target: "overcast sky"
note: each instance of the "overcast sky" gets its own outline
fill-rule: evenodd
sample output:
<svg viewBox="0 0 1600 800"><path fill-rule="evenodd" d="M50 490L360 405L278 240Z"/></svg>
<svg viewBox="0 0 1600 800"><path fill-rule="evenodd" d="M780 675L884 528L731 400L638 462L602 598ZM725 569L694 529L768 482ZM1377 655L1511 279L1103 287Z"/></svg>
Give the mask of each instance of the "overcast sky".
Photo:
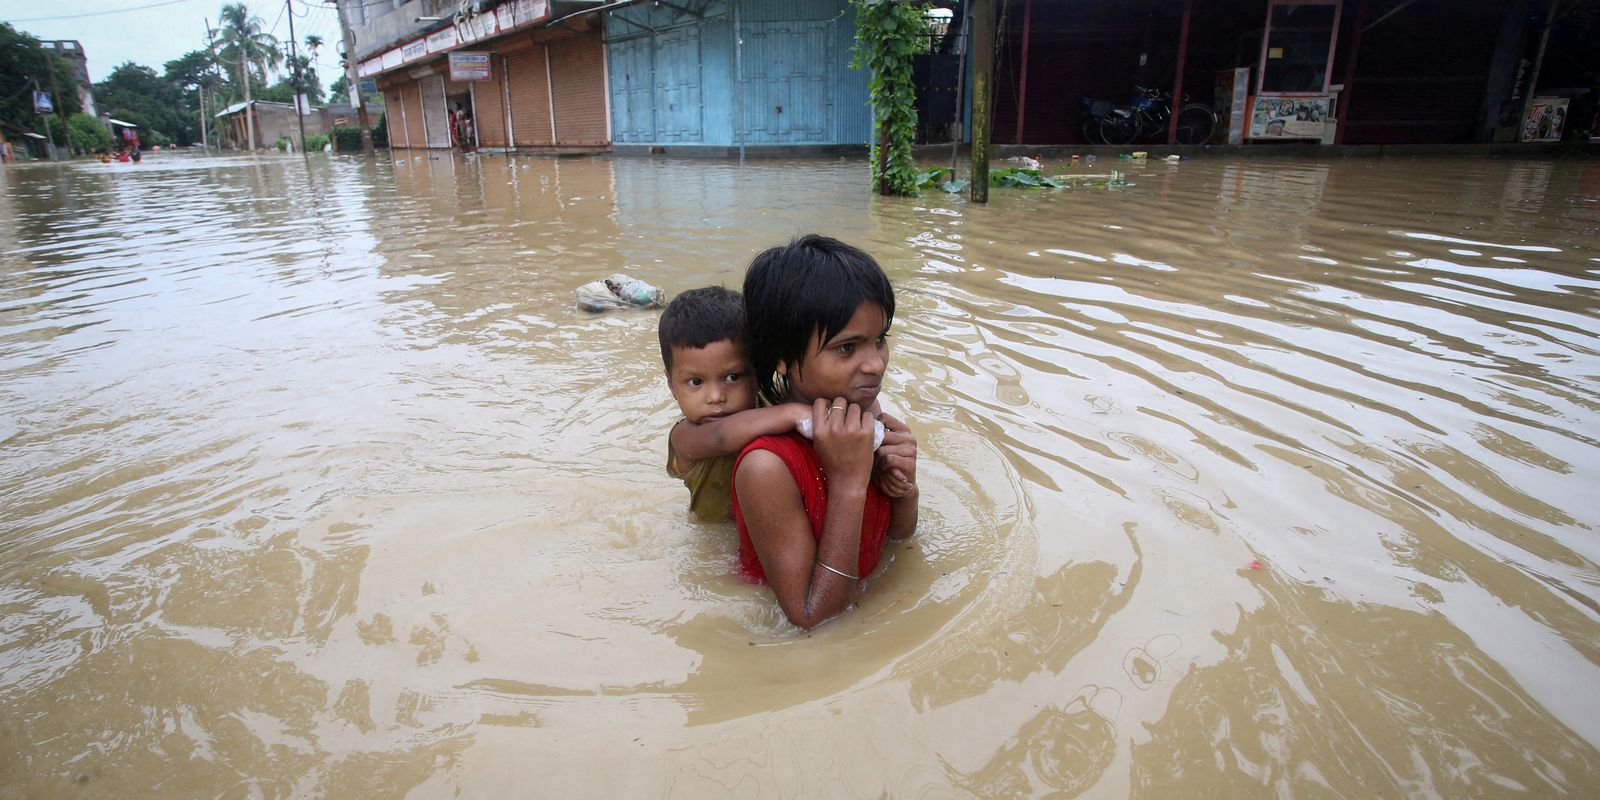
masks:
<svg viewBox="0 0 1600 800"><path fill-rule="evenodd" d="M207 18L214 27L224 0L0 0L0 21L45 40L68 39L80 41L87 56L91 80L100 82L117 66L128 60L162 72L164 63L204 46ZM317 71L325 88L340 75L337 46L340 35L337 14L331 6L303 0L292 0L295 33L302 43L307 34L319 34L326 43L318 56ZM263 27L285 44L289 38L285 0L246 0L251 11L263 20Z"/></svg>

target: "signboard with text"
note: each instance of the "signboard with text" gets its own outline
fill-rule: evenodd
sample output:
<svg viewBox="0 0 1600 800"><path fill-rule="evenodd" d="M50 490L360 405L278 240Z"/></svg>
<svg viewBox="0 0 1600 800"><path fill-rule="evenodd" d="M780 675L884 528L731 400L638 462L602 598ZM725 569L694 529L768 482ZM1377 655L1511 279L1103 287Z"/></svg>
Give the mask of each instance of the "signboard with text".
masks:
<svg viewBox="0 0 1600 800"><path fill-rule="evenodd" d="M50 93L36 90L33 94L33 105L35 113L47 114L54 113L53 99Z"/></svg>
<svg viewBox="0 0 1600 800"><path fill-rule="evenodd" d="M486 81L491 79L490 54L485 52L462 51L450 53L449 58L449 72L450 80L454 82L473 81Z"/></svg>

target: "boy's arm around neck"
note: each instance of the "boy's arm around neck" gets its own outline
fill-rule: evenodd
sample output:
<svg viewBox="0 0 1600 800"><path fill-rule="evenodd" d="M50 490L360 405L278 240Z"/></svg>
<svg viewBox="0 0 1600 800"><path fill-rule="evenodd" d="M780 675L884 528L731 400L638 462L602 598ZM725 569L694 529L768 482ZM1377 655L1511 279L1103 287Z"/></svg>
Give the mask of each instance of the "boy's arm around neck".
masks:
<svg viewBox="0 0 1600 800"><path fill-rule="evenodd" d="M671 445L678 458L683 462L738 453L753 440L763 435L777 435L794 430L800 418L811 418L811 407L798 403L785 403L777 406L742 411L722 419L698 424L683 420L674 427L670 435Z"/></svg>

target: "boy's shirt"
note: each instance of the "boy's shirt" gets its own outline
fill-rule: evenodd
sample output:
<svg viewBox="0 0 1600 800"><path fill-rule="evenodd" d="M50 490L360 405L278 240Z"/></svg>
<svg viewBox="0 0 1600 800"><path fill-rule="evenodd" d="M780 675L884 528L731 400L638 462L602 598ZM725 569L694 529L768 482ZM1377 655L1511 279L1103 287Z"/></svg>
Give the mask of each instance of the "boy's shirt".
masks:
<svg viewBox="0 0 1600 800"><path fill-rule="evenodd" d="M699 459L680 465L669 436L667 466L667 473L672 477L682 480L691 493L690 509L701 521L722 522L731 520L731 481L737 453Z"/></svg>

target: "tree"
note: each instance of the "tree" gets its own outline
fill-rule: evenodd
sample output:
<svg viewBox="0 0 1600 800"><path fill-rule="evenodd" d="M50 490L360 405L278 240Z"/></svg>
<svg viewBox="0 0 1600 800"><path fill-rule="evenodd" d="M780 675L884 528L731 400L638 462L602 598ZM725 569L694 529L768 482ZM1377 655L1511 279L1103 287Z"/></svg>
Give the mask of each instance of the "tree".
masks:
<svg viewBox="0 0 1600 800"><path fill-rule="evenodd" d="M142 140L147 144L160 144L167 140L175 140L181 143L193 141L197 121L185 113L181 93L177 86L157 75L153 69L126 61L114 69L107 79L95 85L96 100L110 116L131 122L139 126Z"/></svg>
<svg viewBox="0 0 1600 800"><path fill-rule="evenodd" d="M301 91L306 94L310 103L319 104L324 101L324 93L319 77L308 56L301 55L297 57L291 57L288 63L292 76L297 66L302 86ZM258 95L258 99L276 102L292 103L295 92L293 77L282 79Z"/></svg>
<svg viewBox="0 0 1600 800"><path fill-rule="evenodd" d="M276 38L263 30L264 22L260 17L252 14L244 3L232 3L223 6L220 13L221 28L219 56L225 65L238 70L239 81L246 104L251 103L251 67L255 68L264 84L268 71L276 69L282 59ZM247 109L246 126L249 147L252 151L256 148L254 124L250 113Z"/></svg>
<svg viewBox="0 0 1600 800"><path fill-rule="evenodd" d="M111 140L110 134L105 124L92 115L80 112L69 117L66 124L69 146L80 153L91 153L110 146Z"/></svg>
<svg viewBox="0 0 1600 800"><path fill-rule="evenodd" d="M51 93L56 109L56 115L62 117L63 121L51 121L51 130L59 144L67 143L64 116L79 112L81 108L72 67L47 48L41 46L38 39L28 34L17 31L9 24L0 23L0 120L25 130L42 132L45 122L33 111L32 92L35 88Z"/></svg>
<svg viewBox="0 0 1600 800"><path fill-rule="evenodd" d="M330 102L346 102L348 98L350 84L347 76L342 74L328 88Z"/></svg>
<svg viewBox="0 0 1600 800"><path fill-rule="evenodd" d="M176 59L166 62L164 66L164 79L176 88L180 96L181 112L186 119L185 128L191 133L198 134L198 125L191 127L189 122L197 121L201 113L200 100L202 88L208 98L215 98L222 81L218 74L218 63L213 53L206 50L193 50ZM208 106L216 108L215 102L208 102ZM190 136L189 141L193 140L197 136Z"/></svg>

